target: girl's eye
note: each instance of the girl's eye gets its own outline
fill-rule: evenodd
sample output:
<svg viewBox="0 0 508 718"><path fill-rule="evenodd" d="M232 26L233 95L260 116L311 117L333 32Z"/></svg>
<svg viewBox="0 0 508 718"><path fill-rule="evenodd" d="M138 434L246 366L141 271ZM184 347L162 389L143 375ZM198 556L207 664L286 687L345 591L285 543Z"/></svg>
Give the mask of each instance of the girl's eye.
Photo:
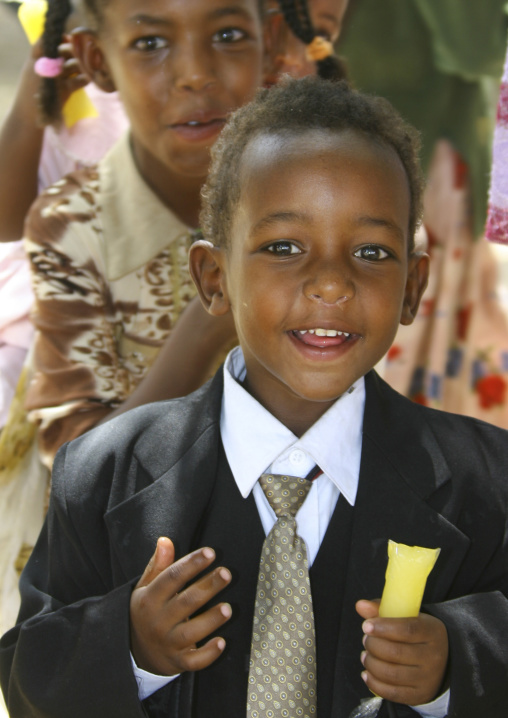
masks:
<svg viewBox="0 0 508 718"><path fill-rule="evenodd" d="M282 240L273 243L267 246L266 250L273 254L277 256L287 256L294 255L302 253L301 252L297 245L289 241Z"/></svg>
<svg viewBox="0 0 508 718"><path fill-rule="evenodd" d="M213 41L221 43L234 43L244 39L246 35L244 31L234 27L228 27L220 30L213 36Z"/></svg>
<svg viewBox="0 0 508 718"><path fill-rule="evenodd" d="M376 245L367 245L354 252L354 256L369 261L378 261L386 259L390 256L388 252L380 247Z"/></svg>
<svg viewBox="0 0 508 718"><path fill-rule="evenodd" d="M163 38L155 36L151 36L140 38L134 42L134 46L135 48L144 52L153 52L167 47L167 41Z"/></svg>

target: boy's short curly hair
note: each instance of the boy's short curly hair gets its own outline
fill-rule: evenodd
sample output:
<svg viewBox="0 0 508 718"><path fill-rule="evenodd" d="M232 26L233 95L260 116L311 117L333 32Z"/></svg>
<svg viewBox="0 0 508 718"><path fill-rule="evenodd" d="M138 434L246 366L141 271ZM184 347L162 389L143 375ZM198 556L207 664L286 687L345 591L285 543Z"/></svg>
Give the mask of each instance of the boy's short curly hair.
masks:
<svg viewBox="0 0 508 718"><path fill-rule="evenodd" d="M241 193L239 178L242 158L248 143L258 135L273 134L293 136L310 130L357 131L393 149L400 158L407 176L410 194L409 235L409 252L413 247L414 235L420 221L422 212L423 178L419 160L420 141L417 131L405 122L387 100L354 91L346 81L332 82L314 76L296 80L288 80L273 88L260 90L253 101L234 113L212 149L212 162L208 178L202 190L202 209L200 219L203 235L217 246L227 247L233 215Z"/></svg>

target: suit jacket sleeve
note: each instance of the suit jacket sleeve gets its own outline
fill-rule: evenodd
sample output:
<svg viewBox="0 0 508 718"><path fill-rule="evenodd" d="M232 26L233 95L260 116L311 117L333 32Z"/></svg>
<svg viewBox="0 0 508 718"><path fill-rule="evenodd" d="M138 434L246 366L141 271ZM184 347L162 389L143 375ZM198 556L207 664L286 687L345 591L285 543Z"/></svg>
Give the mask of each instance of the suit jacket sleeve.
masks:
<svg viewBox="0 0 508 718"><path fill-rule="evenodd" d="M125 718L141 718L147 714L138 697L138 691L130 660L129 631L129 604L134 581L130 580L118 586L112 570L99 495L94 500L69 505L62 476L68 446L57 457L53 478L53 491L46 523L22 578L21 588L23 601L17 626L5 635L1 641L0 666L2 685L11 717L20 716L63 718L109 718L116 715ZM72 481L74 474L71 470L65 481ZM86 524L89 530L85 531L76 528Z"/></svg>

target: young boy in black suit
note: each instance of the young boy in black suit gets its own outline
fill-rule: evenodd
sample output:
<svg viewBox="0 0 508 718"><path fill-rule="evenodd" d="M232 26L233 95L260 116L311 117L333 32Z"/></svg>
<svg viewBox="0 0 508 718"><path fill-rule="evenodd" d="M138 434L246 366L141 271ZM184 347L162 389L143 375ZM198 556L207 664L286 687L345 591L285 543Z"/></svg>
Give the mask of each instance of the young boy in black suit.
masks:
<svg viewBox="0 0 508 718"><path fill-rule="evenodd" d="M18 625L2 638L0 660L2 685L12 716L134 717L249 716L344 718L372 691L386 699L379 715L504 718L508 701L508 481L508 435L494 426L416 406L389 388L371 369L389 348L399 322L411 323L427 280L428 258L414 250L413 239L420 213L422 189L413 134L385 102L354 93L345 84L306 79L261 93L255 102L235 114L218 143L204 197L203 232L210 239L193 245L190 266L204 304L213 315L233 313L241 349L234 350L211 383L189 397L135 409L62 448L55 462L51 503L46 524L22 579L22 604ZM428 583L422 611L415 619L381 619L371 598L381 595L388 540L442 549ZM293 522L288 509L281 519L264 482L287 478L306 497ZM285 549L283 526L296 526L295 549Z"/></svg>

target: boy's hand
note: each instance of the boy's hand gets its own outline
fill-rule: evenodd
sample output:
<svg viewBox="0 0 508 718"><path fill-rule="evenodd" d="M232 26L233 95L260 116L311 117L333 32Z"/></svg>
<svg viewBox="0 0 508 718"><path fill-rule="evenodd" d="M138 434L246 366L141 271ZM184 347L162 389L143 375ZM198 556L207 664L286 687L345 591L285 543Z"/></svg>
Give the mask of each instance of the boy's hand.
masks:
<svg viewBox="0 0 508 718"><path fill-rule="evenodd" d="M362 673L362 677L371 691L381 697L391 701L412 706L425 704L435 699L443 685L448 659L448 638L446 629L442 621L430 615L421 613L416 618L381 618L377 615L379 606L377 602L361 600L356 603L356 611L366 620L363 625L364 635L363 641L365 649L362 653L361 660L366 670Z"/></svg>
<svg viewBox="0 0 508 718"><path fill-rule="evenodd" d="M195 645L231 618L231 607L225 603L219 603L198 616L190 617L227 586L231 580L231 573L225 568L217 568L187 586L215 560L215 554L211 548L202 548L174 562L174 546L168 538L162 537L158 541L155 553L132 594L130 604L131 650L138 667L154 674L171 676L186 671L195 671L205 668L218 658L226 646L223 638L215 637L199 648Z"/></svg>

